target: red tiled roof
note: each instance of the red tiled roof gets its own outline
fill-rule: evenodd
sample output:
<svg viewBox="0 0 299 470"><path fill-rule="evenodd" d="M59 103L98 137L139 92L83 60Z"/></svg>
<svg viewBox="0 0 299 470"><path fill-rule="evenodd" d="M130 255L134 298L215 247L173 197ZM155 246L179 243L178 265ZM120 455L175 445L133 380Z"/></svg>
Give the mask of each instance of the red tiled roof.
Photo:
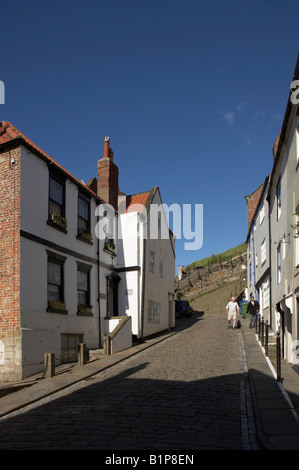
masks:
<svg viewBox="0 0 299 470"><path fill-rule="evenodd" d="M17 139L21 139L33 149L35 150L49 161L56 165L73 180L82 187L88 191L94 196L98 197L96 193L95 193L83 183L70 173L63 167L45 152L30 140L26 136L10 123L6 121L2 121L0 124L0 145L10 142Z"/></svg>
<svg viewBox="0 0 299 470"><path fill-rule="evenodd" d="M118 207L119 212L122 213L136 212L137 211L141 212L143 207L145 206L148 200L149 194L150 196L150 191L146 191L148 192L139 193L127 196L125 195L121 198L119 198Z"/></svg>

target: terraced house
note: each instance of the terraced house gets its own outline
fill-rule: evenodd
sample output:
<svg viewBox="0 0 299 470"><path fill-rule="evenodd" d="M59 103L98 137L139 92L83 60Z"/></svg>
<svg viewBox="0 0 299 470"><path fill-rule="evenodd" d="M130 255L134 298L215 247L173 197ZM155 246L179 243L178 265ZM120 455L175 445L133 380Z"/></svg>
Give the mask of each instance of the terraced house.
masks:
<svg viewBox="0 0 299 470"><path fill-rule="evenodd" d="M128 250L129 240L125 237L118 239L119 214L118 210L119 196L123 201L124 195L119 193L118 182L118 168L114 161L108 138L104 140L104 155L97 163L96 176L86 184L82 183L11 124L3 121L0 126L0 380L15 380L27 377L44 369L44 353L54 353L57 363L75 361L79 343L85 343L89 350L100 348L111 331L111 322L118 324L118 318L126 317L130 319L123 348L130 346L133 334L140 338L173 326L172 299L174 284L174 243L172 239L155 241L155 253L164 260L164 279L157 284L153 283L150 292L146 294L147 284L144 277L149 275L150 240L145 240L141 247L137 231L135 238L140 249L133 260L124 255ZM128 206L122 216L124 220L149 209L159 190L149 192L136 211L129 213ZM158 316L148 311L153 306L160 311ZM105 236L98 236L97 230L100 223ZM113 213L111 220L107 216L107 208ZM139 230L136 224L131 230ZM115 223L112 230L110 220ZM135 275L135 283L130 282Z"/></svg>
<svg viewBox="0 0 299 470"><path fill-rule="evenodd" d="M261 304L261 313L275 331L281 331L283 357L290 363L299 364L298 350L299 342L299 233L298 229L299 209L299 100L291 100L295 90L290 88L286 109L282 126L273 148L273 167L270 175L255 193L255 198L251 196L247 197L249 228L247 239L248 255L248 282L249 292L255 294ZM291 83L299 81L299 55Z"/></svg>

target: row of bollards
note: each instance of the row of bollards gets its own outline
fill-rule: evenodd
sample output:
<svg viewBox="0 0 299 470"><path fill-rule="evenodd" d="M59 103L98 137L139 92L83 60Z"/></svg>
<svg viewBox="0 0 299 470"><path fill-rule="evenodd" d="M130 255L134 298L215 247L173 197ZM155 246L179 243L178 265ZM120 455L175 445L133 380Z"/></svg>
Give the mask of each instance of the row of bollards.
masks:
<svg viewBox="0 0 299 470"><path fill-rule="evenodd" d="M44 358L44 366L45 378L51 378L56 375L55 374L55 354L53 353L45 353ZM84 343L79 343L78 346L78 365L82 366L86 364L87 360L87 351L86 344Z"/></svg>
<svg viewBox="0 0 299 470"><path fill-rule="evenodd" d="M256 333L261 344L264 348L266 357L268 357L269 353L269 325L268 320L265 322L263 317L259 318L259 319L256 325ZM281 382L281 347L280 330L278 330L276 336L276 367L277 381Z"/></svg>

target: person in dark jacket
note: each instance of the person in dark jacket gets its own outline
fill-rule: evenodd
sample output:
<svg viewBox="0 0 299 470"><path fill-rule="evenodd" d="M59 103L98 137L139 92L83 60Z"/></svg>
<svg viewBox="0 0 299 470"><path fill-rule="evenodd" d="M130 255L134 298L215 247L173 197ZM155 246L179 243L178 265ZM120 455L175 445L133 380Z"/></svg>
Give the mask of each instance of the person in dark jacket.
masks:
<svg viewBox="0 0 299 470"><path fill-rule="evenodd" d="M258 301L254 300L254 296L252 296L250 301L247 306L247 313L250 313L250 328L256 327L257 321L257 316L260 309L260 305L259 305Z"/></svg>

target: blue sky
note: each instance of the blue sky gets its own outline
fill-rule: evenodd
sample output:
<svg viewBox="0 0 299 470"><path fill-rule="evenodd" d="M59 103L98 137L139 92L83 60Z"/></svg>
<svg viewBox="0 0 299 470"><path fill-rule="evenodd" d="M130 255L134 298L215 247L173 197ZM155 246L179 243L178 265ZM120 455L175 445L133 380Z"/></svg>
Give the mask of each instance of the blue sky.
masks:
<svg viewBox="0 0 299 470"><path fill-rule="evenodd" d="M0 119L9 121L78 178L86 182L96 174L97 160L103 156L103 137L109 135L119 171L120 190L129 194L140 192L159 186L164 204L191 204L195 212L195 204L203 204L203 244L200 250L184 250L185 239L178 239L176 246L176 265L182 265L228 249L245 241L247 233L247 210L245 196L252 193L272 170L272 147L282 123L298 52L298 1L253 0L10 0L1 8L1 56L0 79L5 85L5 104L0 104Z"/></svg>

